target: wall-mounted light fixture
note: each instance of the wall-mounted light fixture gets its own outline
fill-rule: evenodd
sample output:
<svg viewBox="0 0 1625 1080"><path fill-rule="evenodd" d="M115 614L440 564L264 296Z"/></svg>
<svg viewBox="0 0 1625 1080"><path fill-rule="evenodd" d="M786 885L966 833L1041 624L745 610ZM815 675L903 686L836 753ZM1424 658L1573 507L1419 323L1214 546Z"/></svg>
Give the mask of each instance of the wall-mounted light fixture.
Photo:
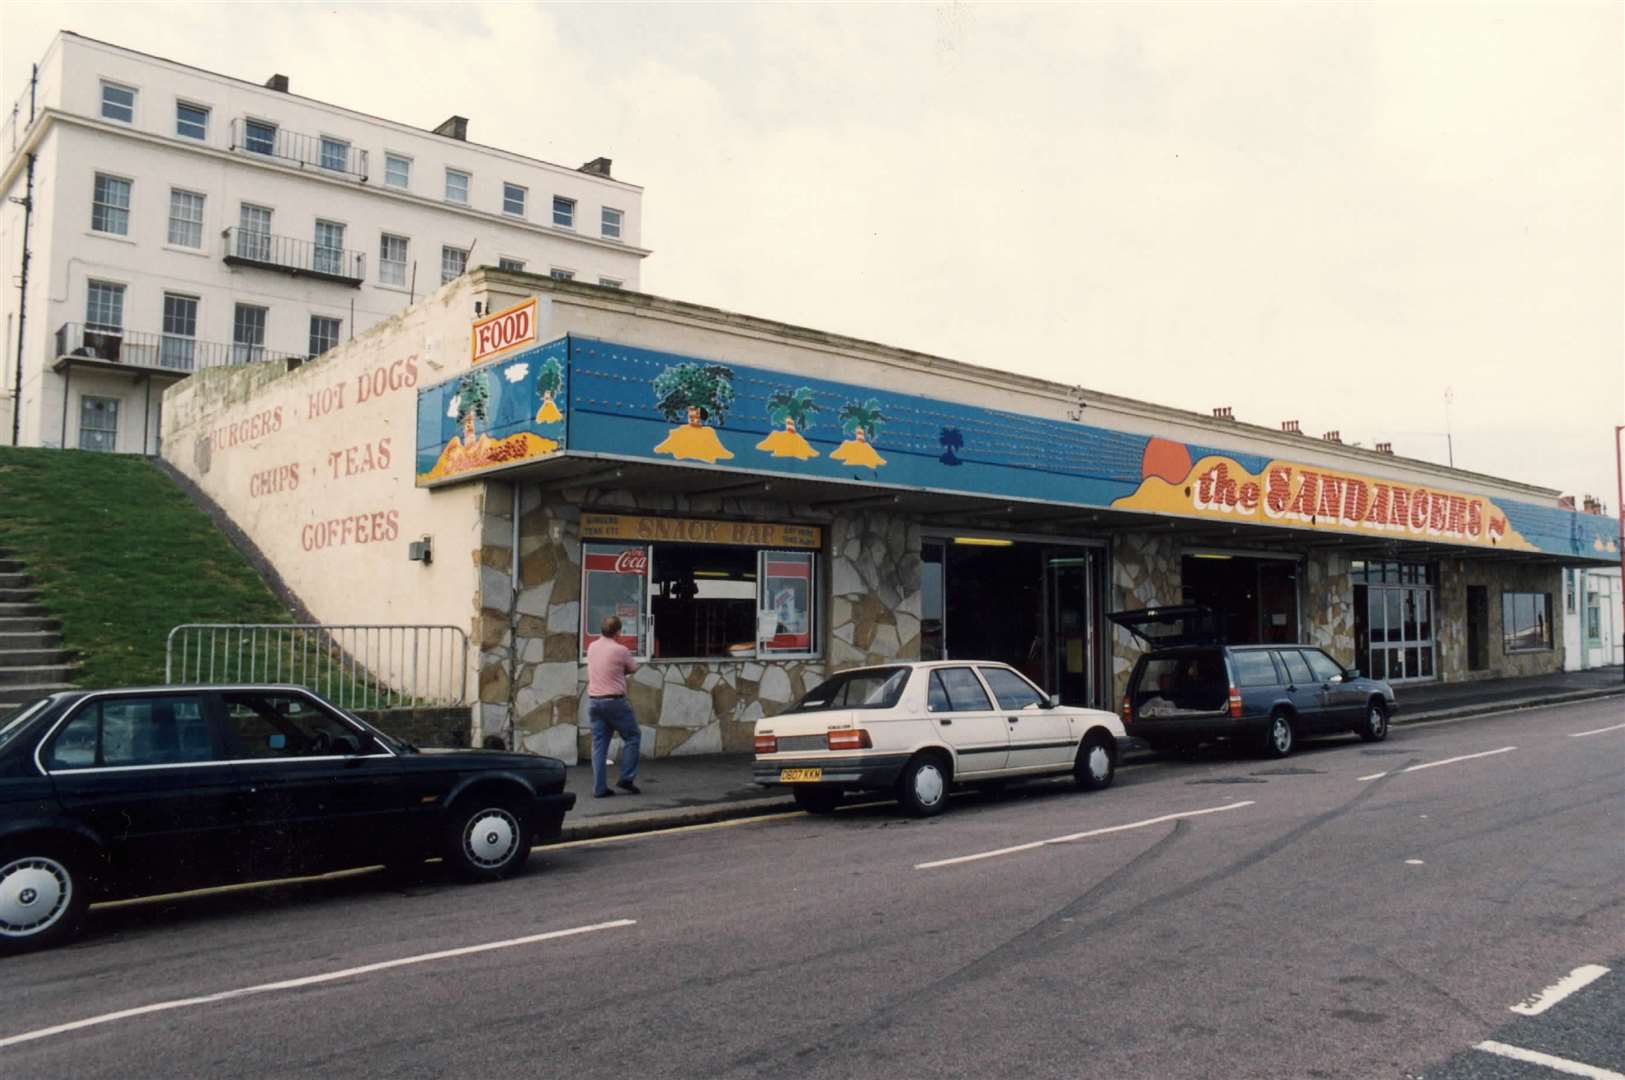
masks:
<svg viewBox="0 0 1625 1080"><path fill-rule="evenodd" d="M421 540L409 542L408 549L408 555L409 561L418 561L427 566L432 563L432 537L426 534Z"/></svg>

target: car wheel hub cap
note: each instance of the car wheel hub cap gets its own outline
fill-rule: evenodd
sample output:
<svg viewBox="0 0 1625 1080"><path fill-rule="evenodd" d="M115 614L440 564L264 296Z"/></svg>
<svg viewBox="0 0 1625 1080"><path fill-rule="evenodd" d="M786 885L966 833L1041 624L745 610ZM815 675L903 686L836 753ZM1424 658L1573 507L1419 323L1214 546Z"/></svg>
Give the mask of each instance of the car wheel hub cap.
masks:
<svg viewBox="0 0 1625 1080"><path fill-rule="evenodd" d="M915 793L920 803L927 806L936 804L943 797L944 783L942 773L935 766L924 766L916 774L914 785Z"/></svg>
<svg viewBox="0 0 1625 1080"><path fill-rule="evenodd" d="M1379 709L1371 709L1369 716L1369 724L1370 730L1374 733L1380 733L1383 727L1383 716Z"/></svg>
<svg viewBox="0 0 1625 1080"><path fill-rule="evenodd" d="M1283 719L1277 719L1274 733L1274 741L1278 750L1284 751L1291 746L1292 734L1289 723Z"/></svg>
<svg viewBox="0 0 1625 1080"><path fill-rule="evenodd" d="M1110 761L1109 756L1103 747L1096 746L1091 749L1088 759L1088 766L1091 776L1097 780L1104 780L1110 771Z"/></svg>
<svg viewBox="0 0 1625 1080"><path fill-rule="evenodd" d="M472 863L485 868L500 867L511 859L516 850L519 832L517 822L506 810L488 809L475 814L465 832L465 852Z"/></svg>
<svg viewBox="0 0 1625 1080"><path fill-rule="evenodd" d="M25 937L40 933L56 923L66 910L72 896L72 881L66 869L57 861L45 858L24 858L0 868L0 936Z"/></svg>

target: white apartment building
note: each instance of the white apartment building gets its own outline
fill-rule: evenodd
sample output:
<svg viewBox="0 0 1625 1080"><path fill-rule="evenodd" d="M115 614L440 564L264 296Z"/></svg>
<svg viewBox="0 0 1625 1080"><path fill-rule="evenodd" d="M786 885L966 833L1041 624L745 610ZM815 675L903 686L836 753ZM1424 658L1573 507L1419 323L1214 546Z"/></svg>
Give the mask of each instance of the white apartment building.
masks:
<svg viewBox="0 0 1625 1080"><path fill-rule="evenodd" d="M611 287L639 288L642 188L612 178L606 157L568 168L466 141L467 120L456 116L428 131L292 94L283 74L260 85L64 32L58 34L0 127L0 267L4 268L0 443L155 454L163 389L201 367L266 360L304 361L380 322L476 265L503 266Z"/></svg>

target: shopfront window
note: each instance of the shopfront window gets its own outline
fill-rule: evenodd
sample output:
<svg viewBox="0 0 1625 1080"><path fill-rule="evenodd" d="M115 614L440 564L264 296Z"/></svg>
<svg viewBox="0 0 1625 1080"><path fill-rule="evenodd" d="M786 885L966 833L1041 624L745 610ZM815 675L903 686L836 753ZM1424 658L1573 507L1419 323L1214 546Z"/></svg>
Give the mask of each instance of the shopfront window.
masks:
<svg viewBox="0 0 1625 1080"><path fill-rule="evenodd" d="M1504 592L1503 597L1503 646L1506 653L1552 649L1552 599L1550 593L1522 593Z"/></svg>
<svg viewBox="0 0 1625 1080"><path fill-rule="evenodd" d="M803 542L795 527L747 526L673 519L634 519L605 516L589 520L583 563L582 650L593 641L604 618L613 614L622 620L622 643L644 657L673 660L779 658L817 655L821 631L816 552L747 543L640 542L590 538L621 530L627 535L706 538L712 536Z"/></svg>

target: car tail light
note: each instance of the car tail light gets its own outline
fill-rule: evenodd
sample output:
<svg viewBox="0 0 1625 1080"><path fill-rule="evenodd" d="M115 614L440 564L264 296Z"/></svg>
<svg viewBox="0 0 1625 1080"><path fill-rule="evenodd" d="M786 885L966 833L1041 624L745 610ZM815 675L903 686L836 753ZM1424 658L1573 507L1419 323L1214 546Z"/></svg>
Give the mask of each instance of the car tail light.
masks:
<svg viewBox="0 0 1625 1080"><path fill-rule="evenodd" d="M1122 719L1125 723L1129 723L1133 721L1131 698L1128 694L1122 699L1121 710L1121 715Z"/></svg>
<svg viewBox="0 0 1625 1080"><path fill-rule="evenodd" d="M1238 689L1232 685L1228 692L1228 710L1231 718L1241 718L1243 711L1242 697Z"/></svg>
<svg viewBox="0 0 1625 1080"><path fill-rule="evenodd" d="M778 749L776 735L759 735L754 736L754 749L756 754L771 754L776 753Z"/></svg>
<svg viewBox="0 0 1625 1080"><path fill-rule="evenodd" d="M868 731L859 729L829 731L827 737L827 745L830 750L850 750L871 748L873 744Z"/></svg>

